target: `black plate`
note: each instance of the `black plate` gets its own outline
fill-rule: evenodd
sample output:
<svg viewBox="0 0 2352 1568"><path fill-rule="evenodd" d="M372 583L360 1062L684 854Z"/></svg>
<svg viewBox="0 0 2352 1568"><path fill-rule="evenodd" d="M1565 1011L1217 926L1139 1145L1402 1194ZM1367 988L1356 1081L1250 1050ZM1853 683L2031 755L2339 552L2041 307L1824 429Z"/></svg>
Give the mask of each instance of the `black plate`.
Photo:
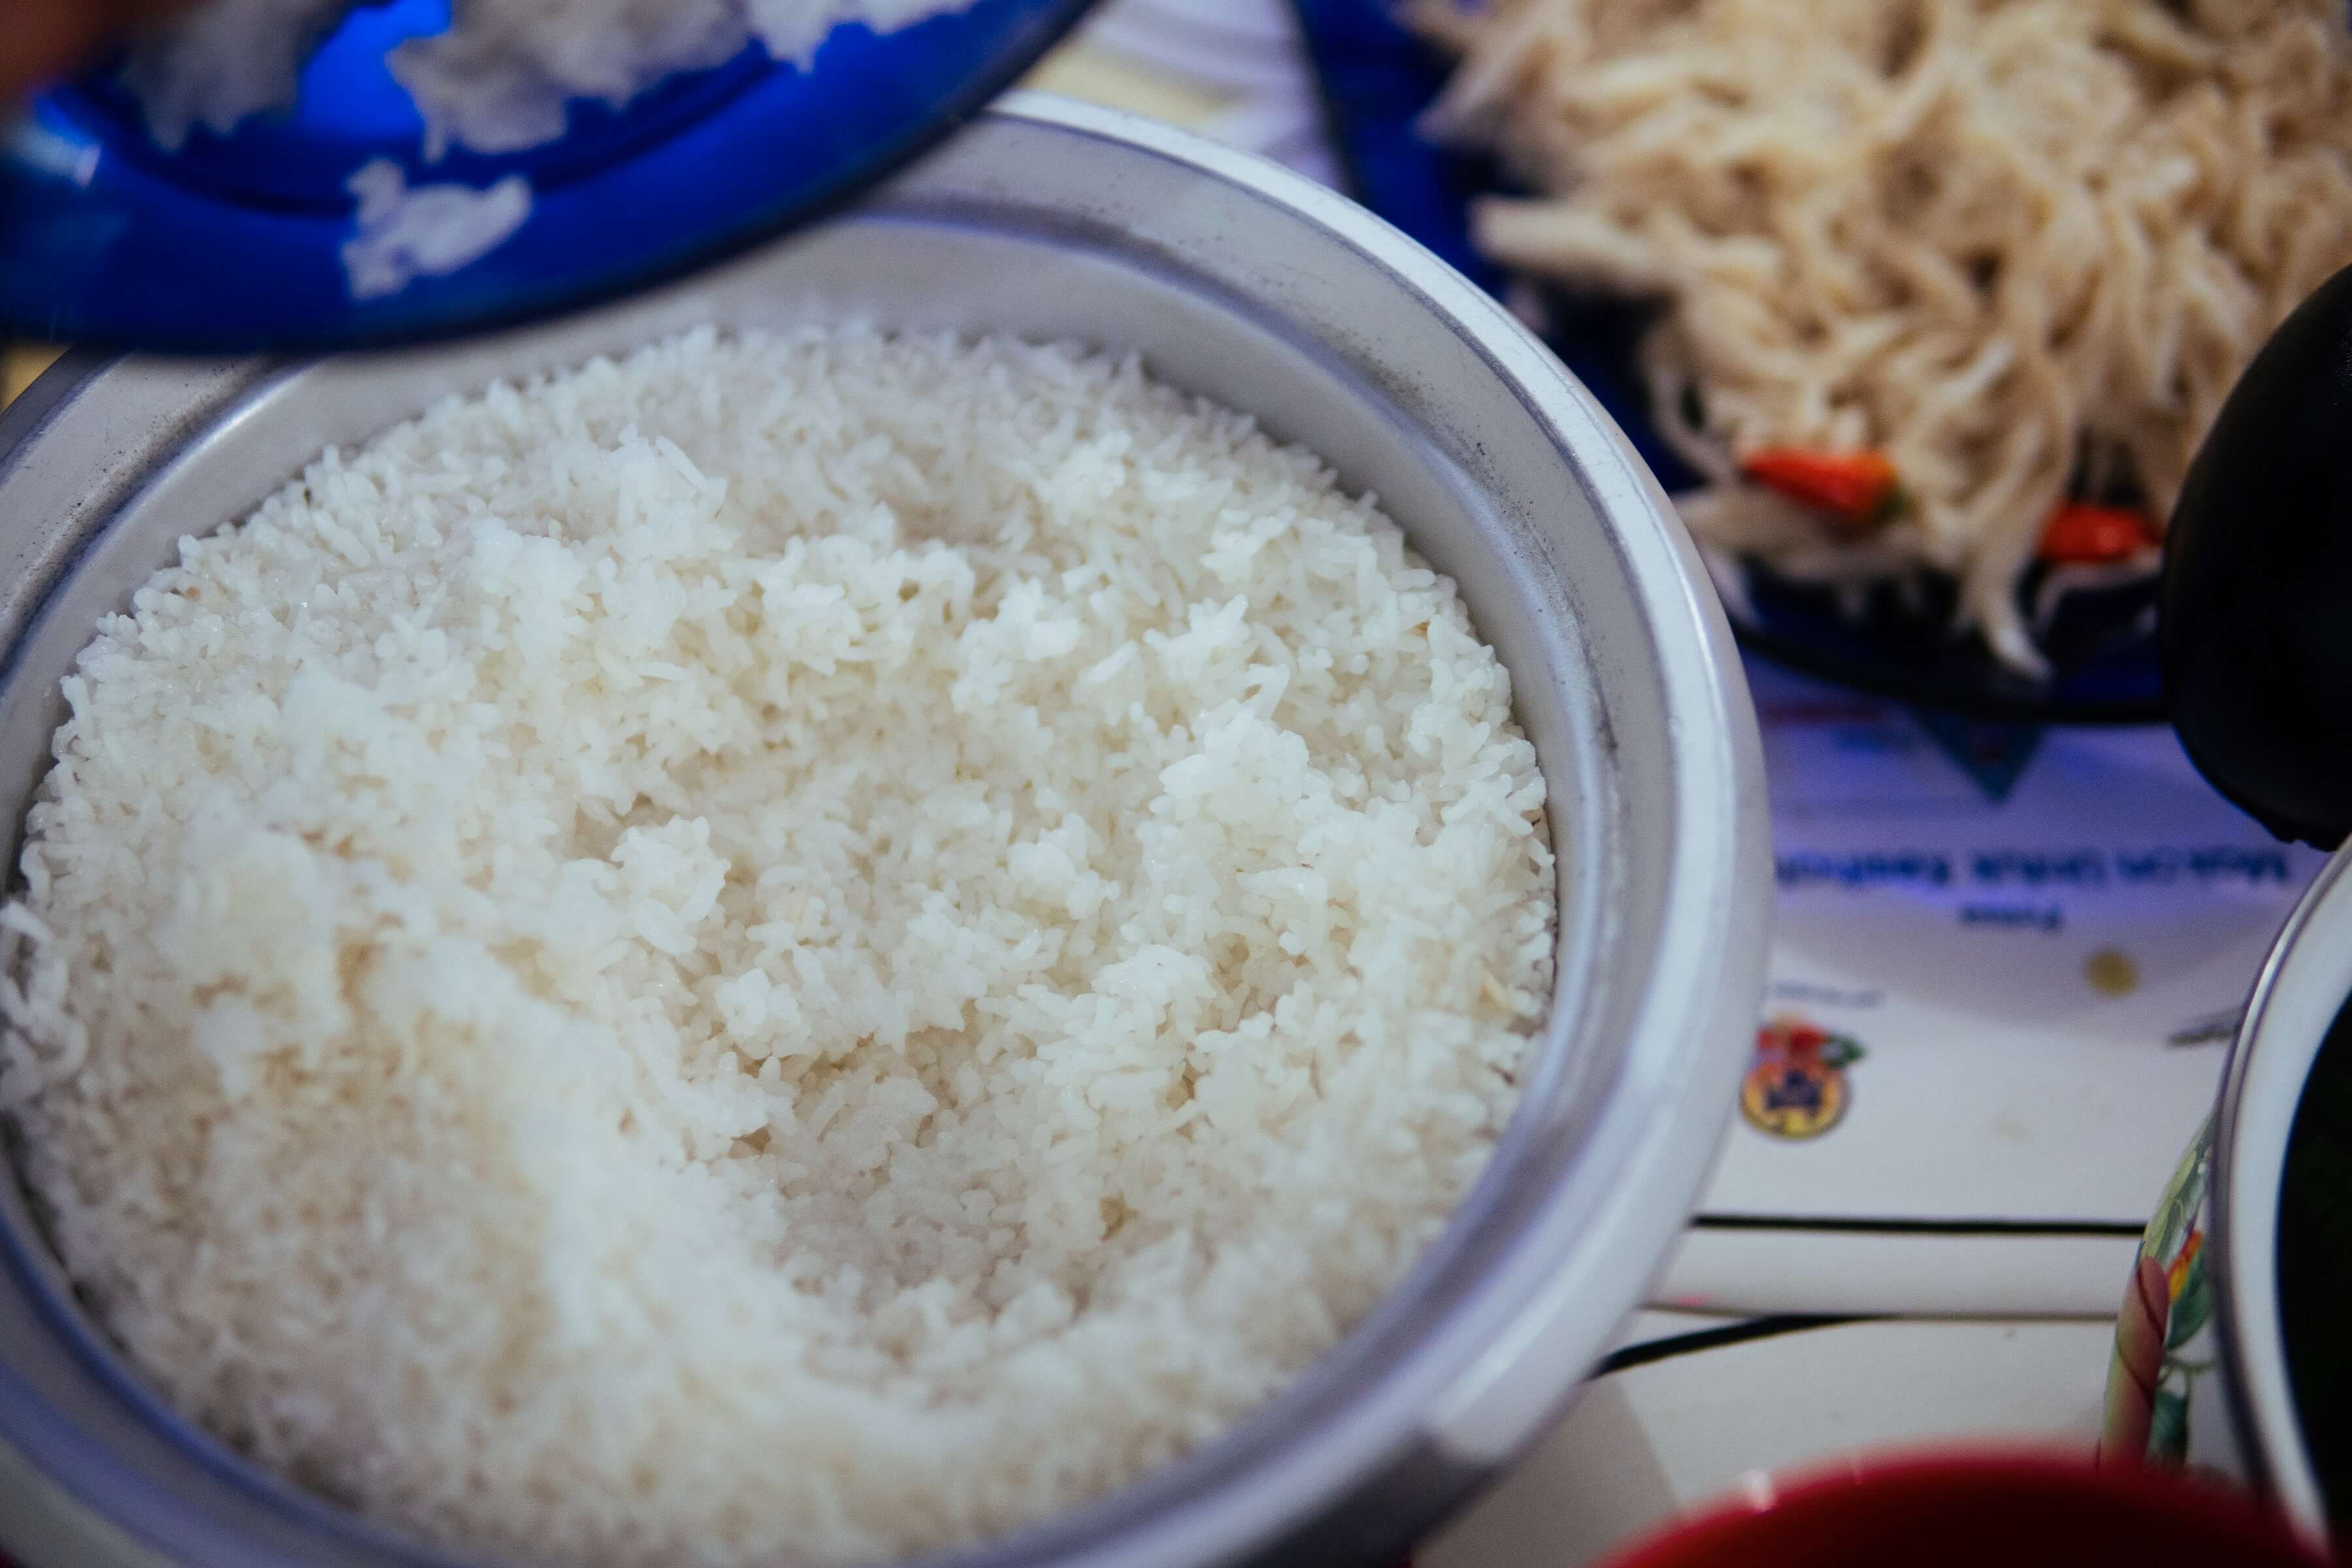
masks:
<svg viewBox="0 0 2352 1568"><path fill-rule="evenodd" d="M1790 667L1849 686L1992 722L2145 723L2167 717L2155 634L2156 579L2060 596L2038 634L2052 673L2037 680L2000 662L1978 636L1950 631L1951 584L1929 579L1847 594L1790 583L1751 561L1725 563L1736 579L1726 603L1743 644ZM1320 86L1332 136L1357 197L1491 291L1507 280L1472 247L1465 216L1471 198L1503 185L1491 163L1437 148L1417 135L1416 123L1444 81L1448 64L1392 20L1389 0L1294 0ZM1696 479L1659 437L1632 361L1643 314L1614 301L1554 300L1545 338L1620 424L1670 490L1689 487ZM2035 575L2020 589L2030 606L2042 585Z"/></svg>

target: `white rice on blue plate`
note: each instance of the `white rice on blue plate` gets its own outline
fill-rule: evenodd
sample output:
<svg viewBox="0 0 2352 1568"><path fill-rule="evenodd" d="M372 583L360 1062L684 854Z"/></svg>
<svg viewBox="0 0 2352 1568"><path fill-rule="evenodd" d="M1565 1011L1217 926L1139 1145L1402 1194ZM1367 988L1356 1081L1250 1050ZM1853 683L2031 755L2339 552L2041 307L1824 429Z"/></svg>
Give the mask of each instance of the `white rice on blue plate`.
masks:
<svg viewBox="0 0 2352 1568"><path fill-rule="evenodd" d="M853 24L883 35L966 6L971 0L457 0L448 29L396 44L386 62L424 120L428 153L437 156L454 142L489 154L520 151L561 138L576 100L596 100L618 109L675 73L720 66L756 40L777 60L807 66L835 27ZM136 42L124 74L157 142L177 150L198 127L226 135L254 115L295 105L301 68L318 45L370 0L204 0Z"/></svg>

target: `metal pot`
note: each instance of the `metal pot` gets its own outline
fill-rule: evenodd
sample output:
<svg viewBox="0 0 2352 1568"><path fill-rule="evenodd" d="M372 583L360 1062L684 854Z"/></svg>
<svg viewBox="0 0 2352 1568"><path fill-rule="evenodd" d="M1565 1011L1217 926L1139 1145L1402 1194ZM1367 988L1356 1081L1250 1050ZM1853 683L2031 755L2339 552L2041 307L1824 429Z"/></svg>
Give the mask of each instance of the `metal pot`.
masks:
<svg viewBox="0 0 2352 1568"><path fill-rule="evenodd" d="M1372 489L1433 565L1451 575L1514 677L1517 708L1549 778L1560 864L1558 993L1524 1077L1525 1103L1465 1209L1395 1294L1300 1383L1223 1439L1139 1485L957 1563L1153 1567L1248 1562L1373 1563L1398 1552L1521 1449L1558 1412L1659 1267L1709 1167L1759 1001L1769 874L1759 740L1726 625L1663 494L1609 419L1528 333L1455 273L1354 205L1265 163L1137 119L1027 97L983 117L944 152L832 223L674 288L553 324L452 346L296 363L68 359L0 422L0 819L20 821L62 711L58 684L98 619L173 555L179 537L231 522L327 445L356 443L446 395L622 349L696 322L739 328L858 313L889 327L1008 331L1140 351L1162 377L1244 409L1329 458L1350 486ZM292 1490L163 1411L78 1309L12 1184L0 1208L0 1538L29 1562L222 1568L447 1562Z"/></svg>
<svg viewBox="0 0 2352 1568"><path fill-rule="evenodd" d="M2232 1046L2216 1111L2193 1141L2150 1224L2121 1316L2102 1447L2111 1454L2189 1467L2250 1486L2275 1502L2309 1542L2324 1546L2331 1533L2326 1495L2302 1423L2290 1374L2281 1280L2282 1200L2297 1115L2321 1052L2352 1016L2352 848L2330 859L2291 915L2267 960Z"/></svg>
<svg viewBox="0 0 2352 1568"><path fill-rule="evenodd" d="M2282 1204L2292 1140L2306 1085L2352 994L2352 852L2340 852L2326 866L2289 919L2257 983L2225 1075L2213 1131L2212 1240L2218 1281L2217 1312L2230 1427L2252 1480L2273 1497L2311 1540L2323 1542L2329 1532L2326 1504L2290 1384L2281 1288Z"/></svg>

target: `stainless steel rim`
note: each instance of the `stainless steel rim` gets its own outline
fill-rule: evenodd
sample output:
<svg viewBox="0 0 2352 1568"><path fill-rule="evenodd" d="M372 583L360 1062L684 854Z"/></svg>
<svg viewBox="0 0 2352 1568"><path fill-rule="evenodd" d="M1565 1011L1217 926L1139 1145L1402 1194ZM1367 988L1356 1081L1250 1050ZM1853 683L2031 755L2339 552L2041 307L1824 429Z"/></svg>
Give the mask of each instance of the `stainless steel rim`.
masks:
<svg viewBox="0 0 2352 1568"><path fill-rule="evenodd" d="M2352 947L2320 939L2352 934L2352 849L2332 858L2292 911L2258 978L2225 1068L2214 1140L2212 1237L2221 1268L2216 1311L2227 1409L2252 1480L2276 1499L2306 1535L2324 1542L2329 1531L2323 1493L2305 1442L2287 1373L2277 1286L2277 1218L2286 1142L2281 1135L2276 1156L2250 1164L2249 1132L2258 1111L2252 1089L2258 1072L2273 1079L2290 1074L2297 1086L2306 1079L2326 1037L2326 1024L2308 1028L2310 1005L2300 1005L2293 1021L2280 1017L2292 990L2317 991L2329 1020L2344 1004L2352 970ZM2312 973L2323 950L2336 961L2337 974ZM2260 1107L2263 1117L2284 1116L2290 1127L2296 1105Z"/></svg>

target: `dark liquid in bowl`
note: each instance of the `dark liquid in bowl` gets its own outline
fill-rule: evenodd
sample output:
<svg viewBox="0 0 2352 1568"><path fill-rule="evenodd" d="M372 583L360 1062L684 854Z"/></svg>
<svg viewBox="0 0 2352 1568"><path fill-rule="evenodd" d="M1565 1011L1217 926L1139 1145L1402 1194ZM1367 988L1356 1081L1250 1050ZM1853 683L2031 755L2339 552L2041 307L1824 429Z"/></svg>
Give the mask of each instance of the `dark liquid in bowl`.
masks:
<svg viewBox="0 0 2352 1568"><path fill-rule="evenodd" d="M2339 1533L2352 1533L2352 1002L2336 1019L2306 1084L2292 1132L2281 1202L2279 1278L2284 1347L2291 1384L2315 1468L2326 1493L2330 1518Z"/></svg>

